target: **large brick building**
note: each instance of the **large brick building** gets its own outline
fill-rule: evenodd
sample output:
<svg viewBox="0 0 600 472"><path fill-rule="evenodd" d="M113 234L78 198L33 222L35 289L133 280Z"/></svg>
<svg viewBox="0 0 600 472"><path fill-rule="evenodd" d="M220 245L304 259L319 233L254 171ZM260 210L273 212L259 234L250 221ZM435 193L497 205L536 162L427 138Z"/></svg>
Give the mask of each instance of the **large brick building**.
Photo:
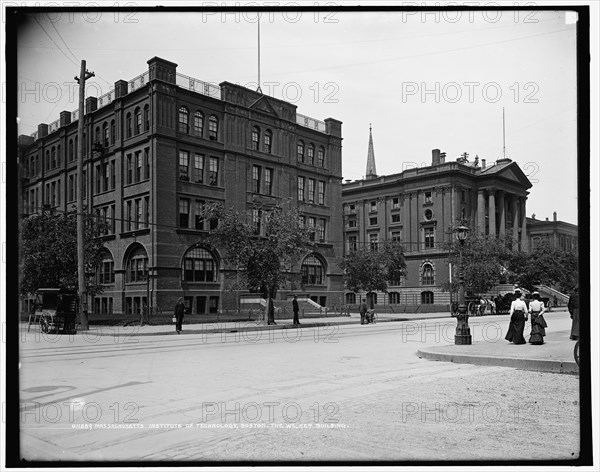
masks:
<svg viewBox="0 0 600 472"><path fill-rule="evenodd" d="M84 150L85 206L109 221L110 231L104 236L105 258L98 272L105 289L93 302L93 311L103 313L139 313L147 306L171 309L178 297L184 296L191 313L212 313L237 307L239 294L224 289L226 267L218 251L202 243L213 222L200 219L199 211L203 202L223 202L259 222L262 210L287 197L300 208L307 224L315 227L317 249L291 270L297 283L279 292L278 298L287 298L290 293L301 293L324 305L339 304L343 294L342 274L337 263L342 254L343 224L341 204L341 122L331 118L320 121L298 114L294 105L228 82L216 86L177 73L177 64L155 57L148 61L148 71L130 81L118 80L110 93L98 98L87 98L85 103ZM51 125L40 124L34 136L20 136L22 212L31 215L47 207L59 212L75 209L77 194L77 114L66 111Z"/></svg>
<svg viewBox="0 0 600 472"><path fill-rule="evenodd" d="M365 179L344 183L342 187L345 251L364 245L377 245L380 240L401 240L405 249L408 275L400 280L392 281L387 294L377 293L377 304L428 305L446 307L450 301L450 293L442 290L441 285L452 277L447 254L444 244L454 237L451 230L459 220L470 221L471 229L487 234L504 235L510 230L514 237L514 246L528 251L526 207L528 190L532 185L517 164L509 159L501 159L489 165L477 158L470 163L466 154L455 161L445 161L445 154L434 148L430 166L409 169L397 174L377 177L372 140L370 135ZM362 294L346 293L345 300L353 304Z"/></svg>

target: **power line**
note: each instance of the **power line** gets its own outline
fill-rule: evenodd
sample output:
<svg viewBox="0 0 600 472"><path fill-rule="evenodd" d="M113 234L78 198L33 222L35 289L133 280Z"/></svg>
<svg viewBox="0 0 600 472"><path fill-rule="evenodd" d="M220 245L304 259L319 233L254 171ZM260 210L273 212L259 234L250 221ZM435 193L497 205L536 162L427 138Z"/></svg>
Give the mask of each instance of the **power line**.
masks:
<svg viewBox="0 0 600 472"><path fill-rule="evenodd" d="M54 22L50 22L54 30L58 35L67 49L71 54L76 61L78 62L80 61L78 57L73 53L60 33L57 29L54 24Z"/></svg>
<svg viewBox="0 0 600 472"><path fill-rule="evenodd" d="M63 50L54 40L50 35L48 32L42 25L35 15L33 17L36 22L56 47L63 55L63 56L73 64L77 66L79 65L79 64L67 55Z"/></svg>

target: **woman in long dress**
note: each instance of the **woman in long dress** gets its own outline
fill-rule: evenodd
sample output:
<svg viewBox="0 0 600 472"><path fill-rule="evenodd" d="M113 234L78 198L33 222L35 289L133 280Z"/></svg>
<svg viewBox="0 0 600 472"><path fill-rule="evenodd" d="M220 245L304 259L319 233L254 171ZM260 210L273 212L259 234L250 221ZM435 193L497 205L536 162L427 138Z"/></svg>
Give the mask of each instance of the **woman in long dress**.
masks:
<svg viewBox="0 0 600 472"><path fill-rule="evenodd" d="M542 314L546 311L544 302L539 300L539 294L537 291L532 293L532 300L529 305L529 309L531 317L531 331L529 341L529 343L536 345L540 345L544 343L543 337L546 335L545 328L548 326Z"/></svg>
<svg viewBox="0 0 600 472"><path fill-rule="evenodd" d="M508 331L505 337L505 339L516 344L525 344L526 342L523 334L526 319L527 321L528 309L526 303L521 297L521 293L520 289L516 289L514 293L516 298L511 304L509 313L511 317Z"/></svg>

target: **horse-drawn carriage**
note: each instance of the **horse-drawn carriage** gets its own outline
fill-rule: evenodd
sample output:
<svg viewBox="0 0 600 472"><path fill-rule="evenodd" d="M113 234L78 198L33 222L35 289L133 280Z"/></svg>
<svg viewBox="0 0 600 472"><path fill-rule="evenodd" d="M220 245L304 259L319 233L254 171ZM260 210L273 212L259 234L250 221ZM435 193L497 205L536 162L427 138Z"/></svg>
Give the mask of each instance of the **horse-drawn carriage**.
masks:
<svg viewBox="0 0 600 472"><path fill-rule="evenodd" d="M72 290L56 288L40 288L35 292L36 298L35 305L29 317L28 332L32 324L39 323L41 331L45 333L57 332L72 333L76 333L76 318L78 310L78 297L76 292Z"/></svg>

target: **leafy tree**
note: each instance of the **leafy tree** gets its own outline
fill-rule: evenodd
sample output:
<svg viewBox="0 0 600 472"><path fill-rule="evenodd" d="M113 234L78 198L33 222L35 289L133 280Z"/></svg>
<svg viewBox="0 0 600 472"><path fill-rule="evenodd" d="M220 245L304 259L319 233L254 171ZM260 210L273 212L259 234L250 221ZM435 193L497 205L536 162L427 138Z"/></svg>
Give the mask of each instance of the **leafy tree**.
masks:
<svg viewBox="0 0 600 472"><path fill-rule="evenodd" d="M264 227L264 234L258 234L256 225L247 214L238 212L231 208L226 208L221 204L205 204L202 210L203 217L219 221L216 228L207 236L206 242L220 250L226 263L238 270L235 281L231 285L237 289L244 286L253 293L260 293L266 298L273 298L278 290L288 281L292 265L304 254L315 246L311 239L315 229L303 226L298 209L284 210L285 201L273 207L261 209L261 223Z"/></svg>
<svg viewBox="0 0 600 472"><path fill-rule="evenodd" d="M35 292L39 287L57 287L78 290L77 227L77 218L75 213L68 213L52 214L48 211L40 215L31 215L20 222L20 245L19 249L20 261L20 293L24 295ZM104 223L99 222L92 216L86 215L84 222L84 240L85 266L86 276L86 291L92 296L102 291L102 287L96 282L95 271L101 262L103 245L101 240L96 237L106 229Z"/></svg>
<svg viewBox="0 0 600 472"><path fill-rule="evenodd" d="M352 251L344 257L340 265L345 272L345 281L347 289L354 292L365 291L369 293L375 291L387 292L389 280L396 280L406 275L406 262L403 248L400 242L394 241L386 241L376 246L366 246Z"/></svg>

